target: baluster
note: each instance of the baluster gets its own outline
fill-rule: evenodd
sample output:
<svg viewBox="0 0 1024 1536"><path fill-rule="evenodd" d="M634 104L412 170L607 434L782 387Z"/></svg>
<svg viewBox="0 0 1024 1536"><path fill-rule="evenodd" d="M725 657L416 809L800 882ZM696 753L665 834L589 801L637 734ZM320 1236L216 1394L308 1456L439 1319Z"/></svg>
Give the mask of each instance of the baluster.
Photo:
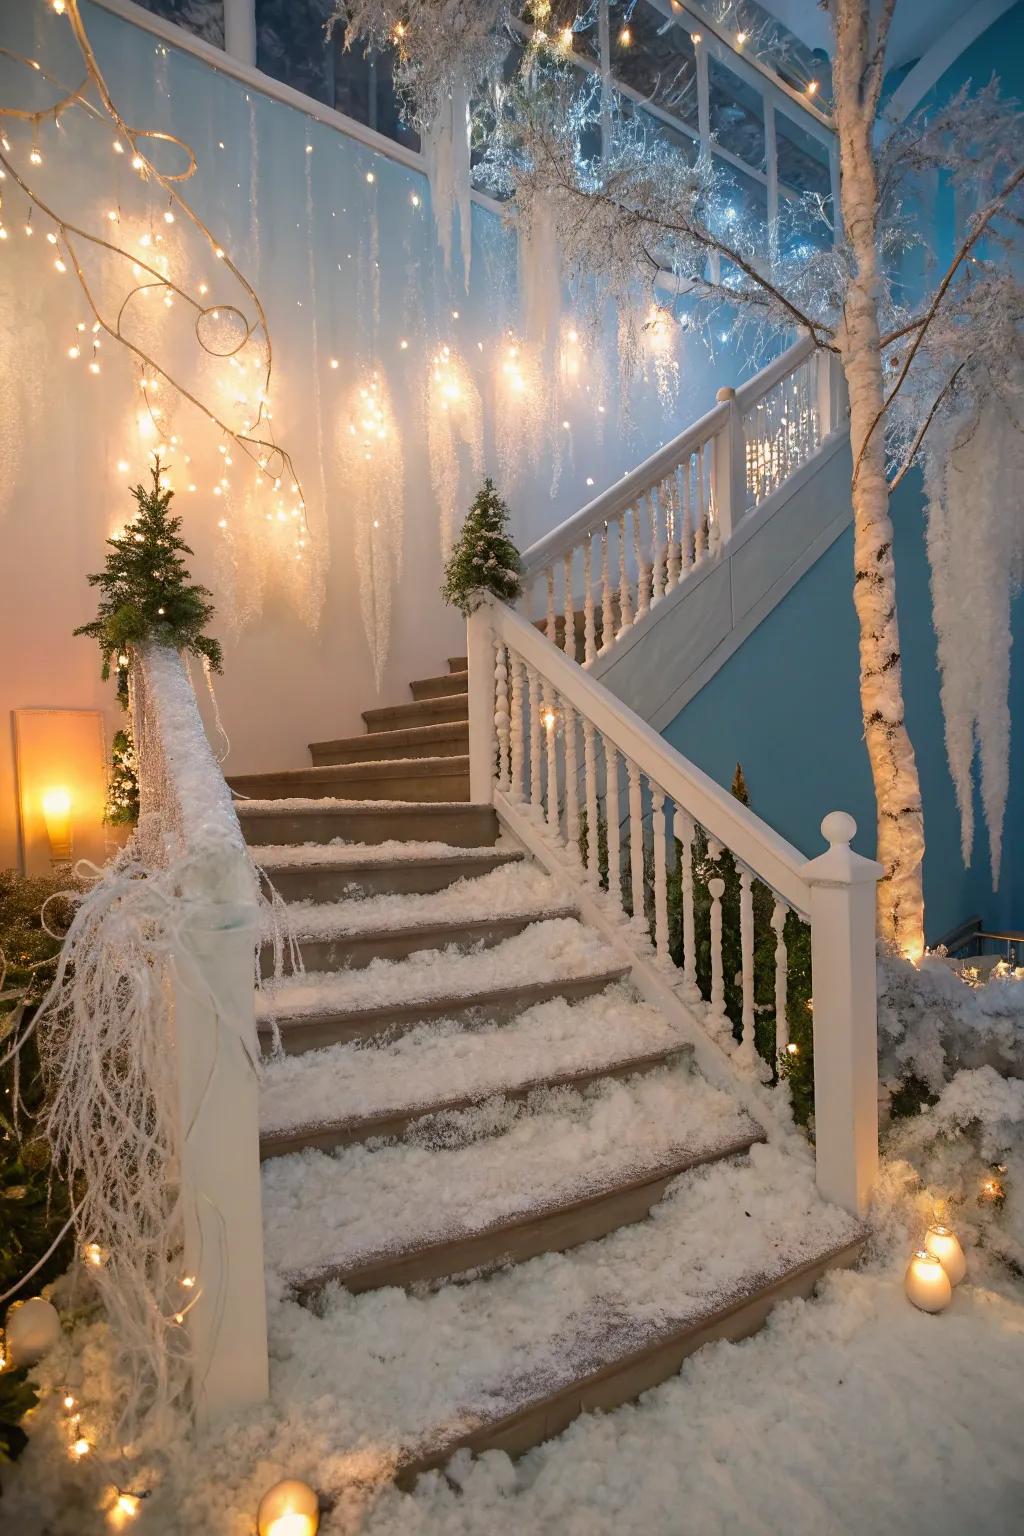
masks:
<svg viewBox="0 0 1024 1536"><path fill-rule="evenodd" d="M522 664L518 657L510 652L511 680L511 797L514 802L521 803L523 799L524 777L524 727L522 673Z"/></svg>
<svg viewBox="0 0 1024 1536"><path fill-rule="evenodd" d="M555 590L555 570L553 564L546 569L546 625L545 632L546 636L552 644L557 644L556 631Z"/></svg>
<svg viewBox="0 0 1024 1536"><path fill-rule="evenodd" d="M494 719L497 738L498 757L497 788L504 793L508 791L510 782L509 769L510 735L510 723L508 689L508 675L505 646L500 642L496 645L494 674L495 682L495 704Z"/></svg>
<svg viewBox="0 0 1024 1536"><path fill-rule="evenodd" d="M738 1053L745 1066L755 1070L758 1064L755 1036L754 978L754 922L751 872L741 865L740 870L740 919L742 1003L741 1014L742 1033Z"/></svg>
<svg viewBox="0 0 1024 1536"><path fill-rule="evenodd" d="M725 880L716 876L709 880L708 887L711 900L710 919L711 969L711 994L708 1010L708 1026L724 1049L730 1050L734 1044L725 1008L722 942L722 897L725 891Z"/></svg>
<svg viewBox="0 0 1024 1536"><path fill-rule="evenodd" d="M693 543L692 496L691 490L692 468L692 457L688 455L683 468L683 496L682 521L680 537L681 557L681 575L685 576L694 564Z"/></svg>
<svg viewBox="0 0 1024 1536"><path fill-rule="evenodd" d="M602 736L605 766L605 803L607 826L608 868L608 889L616 915L624 912L622 885L620 828L619 758L617 749L606 737Z"/></svg>
<svg viewBox="0 0 1024 1536"><path fill-rule="evenodd" d="M636 616L638 620L648 612L650 607L646 563L643 557L642 543L641 512L639 504L632 506L634 561L636 566L637 600Z"/></svg>
<svg viewBox="0 0 1024 1536"><path fill-rule="evenodd" d="M648 519L650 558L650 606L653 607L661 599L661 560L659 546L658 509L657 490L650 490L645 497Z"/></svg>
<svg viewBox="0 0 1024 1536"><path fill-rule="evenodd" d="M658 960L664 965L670 965L668 923L667 875L667 844L671 829L671 807L666 817L666 802L664 793L652 782L651 786L652 802L652 829L654 860L654 894L655 944Z"/></svg>
<svg viewBox="0 0 1024 1536"><path fill-rule="evenodd" d="M694 822L688 813L682 811L681 860L681 890L683 961L683 977L686 994L690 1002L699 1002L701 998L696 977L696 960L693 883L693 860Z"/></svg>
<svg viewBox="0 0 1024 1536"><path fill-rule="evenodd" d="M776 937L775 958L775 1038L776 1066L778 1071L789 1044L788 1017L788 954L784 934L787 906L777 897L773 910L771 924Z"/></svg>
<svg viewBox="0 0 1024 1536"><path fill-rule="evenodd" d="M577 727L575 711L566 697L562 695L564 755L566 822L566 836L568 852L572 860L578 864L580 858L579 845L578 782Z"/></svg>
<svg viewBox="0 0 1024 1536"><path fill-rule="evenodd" d="M640 773L635 763L627 758L628 803L632 913L632 923L647 933L645 914L644 893L644 837Z"/></svg>
<svg viewBox="0 0 1024 1536"><path fill-rule="evenodd" d="M620 605L620 634L633 623L633 614L628 571L626 529L626 511L617 518L618 530L619 599Z"/></svg>
<svg viewBox="0 0 1024 1536"><path fill-rule="evenodd" d="M557 722L554 700L554 690L545 682L544 693L544 708L542 720L546 737L546 757L547 825L554 841L560 841L560 812L558 786Z"/></svg>
<svg viewBox="0 0 1024 1536"><path fill-rule="evenodd" d="M679 490L677 473L673 472L669 480L665 482L666 500L666 517L668 532L666 555L665 592L670 592L679 582L681 565L680 532L678 512L679 508Z"/></svg>
<svg viewBox="0 0 1024 1536"><path fill-rule="evenodd" d="M613 595L609 570L609 542L610 536L609 525L605 521L601 537L601 576L602 598L602 641L600 649L602 653L613 643L615 636Z"/></svg>
<svg viewBox="0 0 1024 1536"><path fill-rule="evenodd" d="M588 531L583 546L584 614L584 664L589 665L595 659L596 651L595 611L594 606L592 560L592 534Z"/></svg>
<svg viewBox="0 0 1024 1536"><path fill-rule="evenodd" d="M699 565L703 559L707 550L707 508L705 496L704 449L703 447L696 452L696 505L694 519L694 565Z"/></svg>
<svg viewBox="0 0 1024 1536"><path fill-rule="evenodd" d="M535 669L527 663L530 724L530 799L531 813L536 821L542 818L541 746L540 687L538 675Z"/></svg>
<svg viewBox="0 0 1024 1536"><path fill-rule="evenodd" d="M575 629L575 613L572 587L574 551L570 551L563 557L563 620L564 624L563 643L563 651L572 660L576 660Z"/></svg>
<svg viewBox="0 0 1024 1536"><path fill-rule="evenodd" d="M587 848L586 871L589 883L595 888L599 887L600 877L598 808L598 795L595 750L595 729L589 718L583 716L585 791L587 826Z"/></svg>

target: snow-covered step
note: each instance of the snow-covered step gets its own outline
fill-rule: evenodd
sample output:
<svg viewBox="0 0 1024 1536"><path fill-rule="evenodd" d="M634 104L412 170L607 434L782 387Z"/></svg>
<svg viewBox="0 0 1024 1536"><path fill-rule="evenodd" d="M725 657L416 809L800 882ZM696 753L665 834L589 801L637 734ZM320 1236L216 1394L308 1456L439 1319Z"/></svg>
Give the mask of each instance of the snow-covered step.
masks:
<svg viewBox="0 0 1024 1536"><path fill-rule="evenodd" d="M232 775L228 781L231 788L240 795L263 798L280 798L298 795L311 798L324 796L362 800L400 800L418 802L465 800L469 798L468 755L456 755L397 760L367 761L353 764L285 770L246 775Z"/></svg>
<svg viewBox="0 0 1024 1536"><path fill-rule="evenodd" d="M468 720L463 722L447 722L426 724L375 732L368 732L364 735L309 743L309 751L314 766L353 764L368 761L399 760L419 760L432 757L464 755L468 753L469 731Z"/></svg>
<svg viewBox="0 0 1024 1536"><path fill-rule="evenodd" d="M369 731L385 731L424 724L458 721L468 721L468 692L463 692L391 706L379 706L362 712L362 718Z"/></svg>
<svg viewBox="0 0 1024 1536"><path fill-rule="evenodd" d="M330 902L361 894L365 895L439 892L457 881L522 860L522 852L510 847L460 847L437 841L418 842L391 840L377 844L332 843L328 844L267 845L254 850L254 857L285 901Z"/></svg>
<svg viewBox="0 0 1024 1536"><path fill-rule="evenodd" d="M380 843L394 840L443 842L451 846L476 847L493 844L499 830L493 807L458 801L420 804L401 802L360 802L326 797L318 799L290 797L281 799L237 801L235 807L248 843L252 846L333 841L339 839L365 843Z"/></svg>
<svg viewBox="0 0 1024 1536"><path fill-rule="evenodd" d="M698 1164L747 1151L764 1133L733 1101L682 1065L632 1080L601 1083L586 1092L550 1091L523 1105L495 1103L447 1117L441 1128L428 1121L421 1134L384 1147L351 1146L331 1154L310 1150L263 1165L265 1247L268 1264L304 1294L335 1278L352 1291L438 1279L574 1246L646 1216L673 1178Z"/></svg>
<svg viewBox="0 0 1024 1536"><path fill-rule="evenodd" d="M430 698L448 697L468 692L468 670L465 670L412 681L410 687L414 700L418 701Z"/></svg>
<svg viewBox="0 0 1024 1536"><path fill-rule="evenodd" d="M577 915L566 887L528 860L504 865L478 878L460 880L442 892L424 895L387 895L322 904L302 903L288 909L290 935L299 945L305 970L318 972L367 966L375 959L401 959L425 949L489 947L508 939L539 919ZM261 955L264 976L273 976L273 946L268 932Z"/></svg>
<svg viewBox="0 0 1024 1536"><path fill-rule="evenodd" d="M746 1160L717 1163L678 1178L648 1220L564 1253L550 1254L483 1279L418 1295L397 1289L355 1296L331 1286L320 1314L278 1300L272 1305L271 1366L275 1390L288 1400L314 1440L323 1435L367 1479L411 1476L427 1467L442 1466L460 1446L521 1451L560 1431L582 1411L615 1407L677 1372L687 1354L714 1338L741 1338L755 1330L778 1299L808 1293L827 1267L853 1262L865 1234L848 1214L819 1200L810 1157L756 1144Z"/></svg>
<svg viewBox="0 0 1024 1536"><path fill-rule="evenodd" d="M541 1088L581 1087L592 1081L652 1071L691 1052L659 1011L636 999L628 984L618 984L595 996L573 1004L560 997L528 1009L503 1027L465 1028L449 1020L418 1028L378 1048L343 1045L269 1062L260 1087L261 1155L267 1158L314 1147L324 1150L376 1137L402 1135L412 1123L429 1113L459 1111L497 1095L518 1100Z"/></svg>

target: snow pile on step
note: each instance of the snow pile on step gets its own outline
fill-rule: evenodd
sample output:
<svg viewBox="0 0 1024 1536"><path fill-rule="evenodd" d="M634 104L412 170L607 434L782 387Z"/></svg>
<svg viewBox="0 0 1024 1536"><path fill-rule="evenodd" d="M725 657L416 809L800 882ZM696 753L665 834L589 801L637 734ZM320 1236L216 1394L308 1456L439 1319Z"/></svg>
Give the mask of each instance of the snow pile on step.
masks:
<svg viewBox="0 0 1024 1536"><path fill-rule="evenodd" d="M370 800L328 796L316 797L248 798L235 791L236 810L247 816L273 815L292 812L369 810L376 811L391 809L414 810L429 813L440 810L467 810L467 802L463 800L450 802L432 801L424 803L405 800L374 799Z"/></svg>
<svg viewBox="0 0 1024 1536"><path fill-rule="evenodd" d="M357 1145L329 1154L311 1149L267 1162L263 1169L265 1255L269 1267L289 1275L312 1275L333 1264L351 1268L377 1255L443 1241L446 1237L478 1232L541 1210L570 1204L703 1152L711 1152L761 1134L758 1127L726 1096L681 1066L632 1080L605 1082L583 1093L567 1089L538 1092L524 1105L495 1100L471 1110L438 1117L405 1141L386 1146Z"/></svg>
<svg viewBox="0 0 1024 1536"><path fill-rule="evenodd" d="M388 894L319 904L309 900L288 905L291 935L300 941L448 923L469 922L547 912L573 905L567 887L530 861L516 861L476 877L465 877L439 892L424 894Z"/></svg>
<svg viewBox="0 0 1024 1536"><path fill-rule="evenodd" d="M440 841L417 841L393 839L378 843L361 843L337 838L327 842L307 842L302 844L256 845L249 849L258 866L269 869L316 864L357 865L440 858L492 860L496 852L511 852L509 844L477 847L465 847Z"/></svg>
<svg viewBox="0 0 1024 1536"><path fill-rule="evenodd" d="M352 1011L469 996L487 991L533 983L602 975L621 963L600 935L571 918L543 920L493 948L466 954L454 953L451 949L422 951L401 961L376 960L364 969L337 973L321 972L269 982L256 996L256 1012L259 1019L292 1017L336 1011Z"/></svg>
<svg viewBox="0 0 1024 1536"><path fill-rule="evenodd" d="M495 1275L421 1296L393 1289L353 1296L331 1285L322 1317L280 1299L271 1276L272 1387L276 1401L287 1401L311 1440L323 1434L340 1450L350 1477L383 1477L402 1449L445 1440L452 1430L501 1418L538 1392L556 1388L579 1369L597 1369L614 1351L640 1346L672 1328L697 1321L750 1289L859 1236L860 1228L848 1214L822 1202L814 1187L812 1161L774 1147L754 1146L748 1162L716 1164L681 1176L649 1220L565 1253L546 1255Z"/></svg>
<svg viewBox="0 0 1024 1536"><path fill-rule="evenodd" d="M562 1074L578 1073L671 1049L682 1044L675 1030L656 1009L635 1000L628 983L620 983L593 997L571 1004L561 997L537 1004L506 1025L471 1029L453 1020L427 1024L376 1048L345 1044L272 1060L265 1068L261 1085L260 1120L264 1132L399 1113L447 1100L484 1097Z"/></svg>

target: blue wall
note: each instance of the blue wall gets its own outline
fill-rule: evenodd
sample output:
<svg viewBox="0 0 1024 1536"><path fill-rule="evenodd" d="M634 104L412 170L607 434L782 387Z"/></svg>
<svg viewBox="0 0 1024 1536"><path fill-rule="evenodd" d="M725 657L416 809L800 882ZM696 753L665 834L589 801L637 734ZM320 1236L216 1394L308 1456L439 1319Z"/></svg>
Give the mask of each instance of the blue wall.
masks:
<svg viewBox="0 0 1024 1536"><path fill-rule="evenodd" d="M838 540L664 732L665 738L723 784L729 784L737 761L742 762L754 810L810 856L821 851L820 819L829 809L848 809L858 821L857 848L868 855L874 850L874 797L862 732L858 685L858 628L852 598L852 531ZM909 474L893 497L892 508L907 721L919 764L926 828L925 889L927 938L932 944L964 919L979 913L990 926L1024 927L1024 749L1019 722L1024 719L1024 601L1015 601L1011 712L1015 720L1000 888L993 892L984 817L976 795L974 848L969 869L961 860L958 814L946 757L924 535L924 507L920 475ZM943 78L933 97L944 97L969 78L981 85L998 72L1006 95L1024 94L1024 4L1018 4L976 42ZM939 255L952 244L953 202L939 193L934 242Z"/></svg>

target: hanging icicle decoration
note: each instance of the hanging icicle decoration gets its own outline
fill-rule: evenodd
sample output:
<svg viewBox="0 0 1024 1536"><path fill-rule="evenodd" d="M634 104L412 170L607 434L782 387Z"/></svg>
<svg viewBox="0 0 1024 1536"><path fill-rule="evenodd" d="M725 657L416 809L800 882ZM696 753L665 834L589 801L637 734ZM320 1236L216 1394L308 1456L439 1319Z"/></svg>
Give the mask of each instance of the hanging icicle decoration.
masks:
<svg viewBox="0 0 1024 1536"><path fill-rule="evenodd" d="M339 472L348 515L352 524L361 616L374 671L376 690L380 693L389 650L393 601L401 575L404 529L404 466L402 448L386 379L376 370L352 391L348 409L338 429Z"/></svg>
<svg viewBox="0 0 1024 1536"><path fill-rule="evenodd" d="M431 363L427 392L427 437L432 489L439 508L440 543L442 556L446 559L452 546L460 484L460 470L463 463L475 480L483 474L482 403L478 389L462 360L446 345L440 348Z"/></svg>

